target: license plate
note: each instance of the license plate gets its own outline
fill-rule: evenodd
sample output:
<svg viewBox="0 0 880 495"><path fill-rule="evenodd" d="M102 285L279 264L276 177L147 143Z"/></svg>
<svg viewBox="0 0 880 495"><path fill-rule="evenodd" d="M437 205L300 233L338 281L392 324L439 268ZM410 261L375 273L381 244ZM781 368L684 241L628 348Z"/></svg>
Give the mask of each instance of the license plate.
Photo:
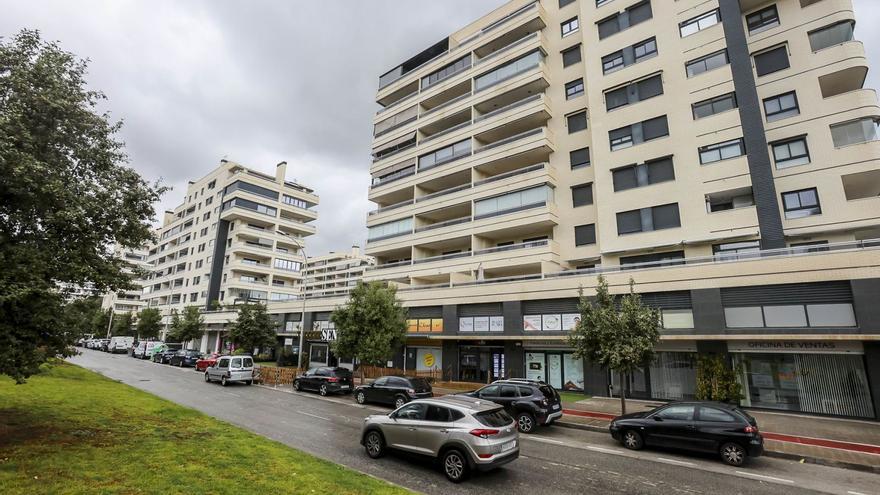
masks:
<svg viewBox="0 0 880 495"><path fill-rule="evenodd" d="M340 386L340 389L347 389L351 388L347 385L344 385Z"/></svg>
<svg viewBox="0 0 880 495"><path fill-rule="evenodd" d="M560 409L560 405L558 404L554 404L552 408L554 409L552 410L556 410Z"/></svg>
<svg viewBox="0 0 880 495"><path fill-rule="evenodd" d="M516 440L502 444L502 449L501 447L502 452L505 452L511 450L516 447Z"/></svg>

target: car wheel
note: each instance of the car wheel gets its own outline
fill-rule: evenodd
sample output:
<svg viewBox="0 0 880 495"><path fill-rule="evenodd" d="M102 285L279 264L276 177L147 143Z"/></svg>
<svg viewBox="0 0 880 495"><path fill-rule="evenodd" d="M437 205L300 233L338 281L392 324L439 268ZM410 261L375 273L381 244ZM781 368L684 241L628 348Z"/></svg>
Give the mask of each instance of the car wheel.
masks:
<svg viewBox="0 0 880 495"><path fill-rule="evenodd" d="M746 451L741 445L734 443L725 443L720 450L720 454L723 461L727 464L733 466L741 466L745 462L746 456Z"/></svg>
<svg viewBox="0 0 880 495"><path fill-rule="evenodd" d="M184 365L184 363L182 359L180 362L179 360L178 366L182 368Z"/></svg>
<svg viewBox="0 0 880 495"><path fill-rule="evenodd" d="M366 401L364 392L362 391L358 391L355 396L357 404L365 404Z"/></svg>
<svg viewBox="0 0 880 495"><path fill-rule="evenodd" d="M301 386L299 381L294 381L293 388L297 391L301 391Z"/></svg>
<svg viewBox="0 0 880 495"><path fill-rule="evenodd" d="M520 412L517 416L517 427L520 432L525 433L531 433L535 428L536 423L534 417L531 413L525 412Z"/></svg>
<svg viewBox="0 0 880 495"><path fill-rule="evenodd" d="M467 460L462 452L456 449L451 449L445 453L442 460L443 464L444 473L448 479L454 483L458 483L465 480L468 474L468 468Z"/></svg>
<svg viewBox="0 0 880 495"><path fill-rule="evenodd" d="M406 398L402 396L396 396L395 399L395 403L394 401L395 408L399 408L406 404L408 402Z"/></svg>
<svg viewBox="0 0 880 495"><path fill-rule="evenodd" d="M322 396L326 396L328 393L327 386L325 385L321 385L319 390L319 394Z"/></svg>
<svg viewBox="0 0 880 495"><path fill-rule="evenodd" d="M628 430L623 434L622 442L625 448L632 450L639 450L643 448L644 442L641 434L634 430Z"/></svg>
<svg viewBox="0 0 880 495"><path fill-rule="evenodd" d="M205 375L204 376L205 382L210 382L210 378L208 373L207 372L203 374Z"/></svg>
<svg viewBox="0 0 880 495"><path fill-rule="evenodd" d="M385 451L385 444L384 439L380 432L374 430L368 433L365 439L365 449L369 457L373 459L376 459L384 455Z"/></svg>
<svg viewBox="0 0 880 495"><path fill-rule="evenodd" d="M253 384L253 380L250 380L246 381L247 386L248 385L252 385Z"/></svg>
<svg viewBox="0 0 880 495"><path fill-rule="evenodd" d="M226 386L228 385L228 382L226 377L224 375L221 379L221 385L225 387Z"/></svg>

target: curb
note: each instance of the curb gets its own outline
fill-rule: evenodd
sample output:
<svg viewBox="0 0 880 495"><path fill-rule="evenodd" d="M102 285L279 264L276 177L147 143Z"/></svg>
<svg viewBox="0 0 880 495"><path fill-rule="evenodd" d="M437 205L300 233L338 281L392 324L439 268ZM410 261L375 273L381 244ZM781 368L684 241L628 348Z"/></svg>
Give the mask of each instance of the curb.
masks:
<svg viewBox="0 0 880 495"><path fill-rule="evenodd" d="M862 464L840 461L831 460L817 457L799 455L765 449L763 455L767 457L777 458L819 465L853 470L875 474L880 474L880 467L870 466ZM560 421L557 421L552 424L560 427L586 431L608 433L608 428L604 427Z"/></svg>

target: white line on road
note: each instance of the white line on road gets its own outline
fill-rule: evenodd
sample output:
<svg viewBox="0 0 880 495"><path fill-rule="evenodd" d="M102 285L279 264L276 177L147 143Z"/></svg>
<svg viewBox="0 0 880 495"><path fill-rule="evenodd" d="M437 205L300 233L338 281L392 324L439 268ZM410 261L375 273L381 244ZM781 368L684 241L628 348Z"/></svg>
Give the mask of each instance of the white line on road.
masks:
<svg viewBox="0 0 880 495"><path fill-rule="evenodd" d="M587 446L586 449L605 453L620 454L624 454L624 452L619 450L605 448L592 446Z"/></svg>
<svg viewBox="0 0 880 495"><path fill-rule="evenodd" d="M324 417L316 415L301 411L296 411L300 414L327 421L331 421L331 419Z"/></svg>
<svg viewBox="0 0 880 495"><path fill-rule="evenodd" d="M860 492L852 491L848 491L847 494L850 495L867 495Z"/></svg>
<svg viewBox="0 0 880 495"><path fill-rule="evenodd" d="M554 444L559 445L565 445L565 442L550 439L531 436L527 437L523 436L522 439L524 439L538 442Z"/></svg>
<svg viewBox="0 0 880 495"><path fill-rule="evenodd" d="M747 472L740 471L736 471L736 473L744 476L751 477L773 481L785 483L792 483L790 484L796 483L792 480L784 479L775 477L755 474Z"/></svg>
<svg viewBox="0 0 880 495"><path fill-rule="evenodd" d="M697 465L691 462L690 462L678 460L670 459L659 457L657 457L658 460L662 462L675 464L679 465L694 466Z"/></svg>

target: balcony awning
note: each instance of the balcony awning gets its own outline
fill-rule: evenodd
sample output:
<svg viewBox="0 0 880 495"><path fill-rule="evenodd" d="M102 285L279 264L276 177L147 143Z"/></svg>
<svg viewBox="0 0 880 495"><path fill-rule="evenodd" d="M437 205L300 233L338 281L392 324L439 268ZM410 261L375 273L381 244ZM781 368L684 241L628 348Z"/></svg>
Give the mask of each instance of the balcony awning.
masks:
<svg viewBox="0 0 880 495"><path fill-rule="evenodd" d="M374 178L383 177L393 173L416 165L416 158L400 162L385 168L372 174Z"/></svg>
<svg viewBox="0 0 880 495"><path fill-rule="evenodd" d="M393 140L378 147L373 150L373 154L374 156L383 151L394 148L399 147L405 143L409 141L415 140L416 135L415 131L404 135L399 138Z"/></svg>

